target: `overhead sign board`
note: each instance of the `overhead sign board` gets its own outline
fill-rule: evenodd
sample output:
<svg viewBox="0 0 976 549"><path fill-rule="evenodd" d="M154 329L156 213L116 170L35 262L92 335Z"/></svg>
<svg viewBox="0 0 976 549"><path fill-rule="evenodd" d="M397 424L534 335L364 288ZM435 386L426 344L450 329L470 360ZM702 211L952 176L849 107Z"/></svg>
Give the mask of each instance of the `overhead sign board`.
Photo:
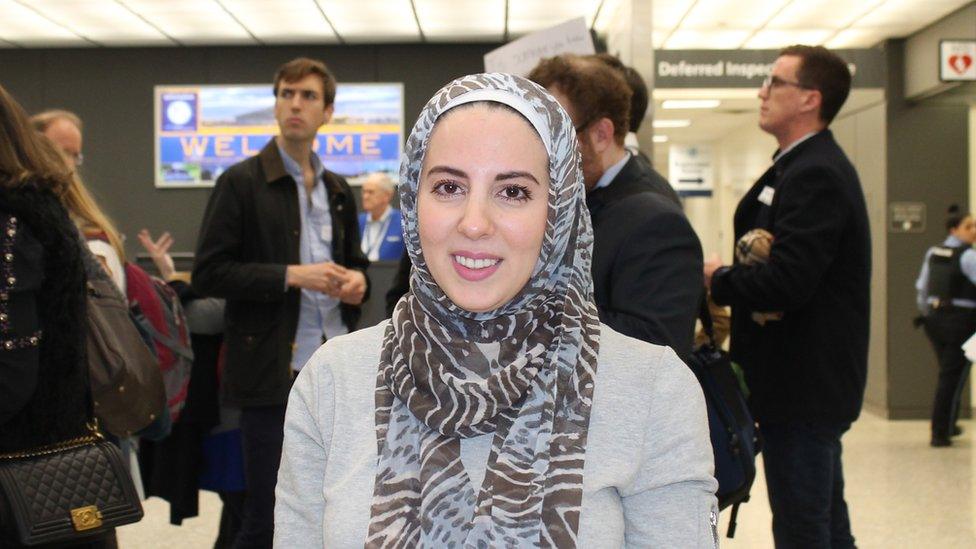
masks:
<svg viewBox="0 0 976 549"><path fill-rule="evenodd" d="M759 88L763 80L769 73L779 54L779 50L655 50L655 88ZM881 88L885 87L883 51L877 49L855 49L851 50L833 50L847 62L853 76L852 88Z"/></svg>
<svg viewBox="0 0 976 549"><path fill-rule="evenodd" d="M279 132L274 113L275 100L271 85L181 85L155 87L155 186L161 188L209 187L230 166L258 153ZM313 146L326 168L339 174L354 179L372 172L385 172L397 177L402 146L403 124L403 86L399 83L377 84L338 84L332 121L321 127Z"/></svg>
<svg viewBox="0 0 976 549"><path fill-rule="evenodd" d="M586 55L595 53L592 39L583 16L553 27L529 34L487 53L484 57L485 71L505 73L526 76L538 63L541 59L567 53Z"/></svg>
<svg viewBox="0 0 976 549"><path fill-rule="evenodd" d="M940 79L945 82L976 81L976 40L941 40L940 45Z"/></svg>
<svg viewBox="0 0 976 549"><path fill-rule="evenodd" d="M680 196L711 196L714 188L714 172L712 152L710 147L706 145L671 145L668 150L669 158L669 180L672 186Z"/></svg>

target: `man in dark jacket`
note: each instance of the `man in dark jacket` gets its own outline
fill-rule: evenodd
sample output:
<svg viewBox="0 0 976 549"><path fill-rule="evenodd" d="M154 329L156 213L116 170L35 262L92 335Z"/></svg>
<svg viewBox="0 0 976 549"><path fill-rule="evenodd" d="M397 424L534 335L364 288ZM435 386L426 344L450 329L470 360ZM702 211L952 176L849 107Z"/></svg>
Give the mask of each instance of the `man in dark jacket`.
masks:
<svg viewBox="0 0 976 549"><path fill-rule="evenodd" d="M851 76L845 61L822 47L794 46L784 49L761 88L760 128L776 137L779 147L772 166L740 201L734 219L736 240L752 228L764 228L774 236L767 264L722 266L710 261L704 270L716 303L732 306L731 348L734 360L744 368L755 414L765 438L764 462L776 547L854 547L843 489L841 437L860 413L865 385L869 327L870 239L865 201L856 171L826 128L843 105L850 88ZM752 312L782 311L782 319L756 323Z"/></svg>
<svg viewBox="0 0 976 549"><path fill-rule="evenodd" d="M576 126L589 209L594 229L593 259L592 264L595 298L601 321L623 334L656 344L670 346L683 358L691 352L694 325L703 288L701 245L681 208L677 194L666 180L624 148L624 139L628 130L631 91L621 74L600 58L562 55L544 60L529 74L529 78L547 88L567 111Z"/></svg>
<svg viewBox="0 0 976 549"><path fill-rule="evenodd" d="M260 153L229 168L218 180L207 207L200 234L192 280L199 294L226 298L225 323L226 361L222 384L226 403L240 406L246 483L244 519L234 547L272 547L274 492L280 458L285 407L294 375L324 340L354 330L367 289L367 261L361 251L356 206L347 182L341 177L325 169L312 147L318 130L333 115L336 83L322 62L301 57L281 66L274 80L275 116L281 132Z"/></svg>

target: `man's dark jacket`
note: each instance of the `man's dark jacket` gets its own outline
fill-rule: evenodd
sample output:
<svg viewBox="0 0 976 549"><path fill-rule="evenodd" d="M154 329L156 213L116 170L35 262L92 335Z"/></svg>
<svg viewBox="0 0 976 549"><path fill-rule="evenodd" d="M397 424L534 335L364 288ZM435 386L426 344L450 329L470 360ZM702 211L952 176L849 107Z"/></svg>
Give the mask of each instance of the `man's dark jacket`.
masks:
<svg viewBox="0 0 976 549"><path fill-rule="evenodd" d="M691 352L694 328L703 288L701 244L677 202L677 196L666 180L639 160L632 156L608 186L590 191L587 196L594 232L592 267L595 297L601 321L620 333L656 344L670 346L684 359Z"/></svg>
<svg viewBox="0 0 976 549"><path fill-rule="evenodd" d="M866 381L869 323L869 290L871 266L870 235L865 201L857 173L827 129L803 142L776 161L741 200L734 217L735 238L756 227L766 228L774 237L768 264L751 266L737 265L717 271L712 280L712 295L716 303L733 306L731 351L734 360L744 368L756 417L765 422L806 421L851 422L859 416ZM784 311L783 319L759 325L750 318L753 311ZM767 186L775 190L769 206L758 200Z"/></svg>
<svg viewBox="0 0 976 549"><path fill-rule="evenodd" d="M285 289L286 266L300 263L299 248L301 225L296 182L286 171L274 139L257 155L234 165L219 177L206 209L200 232L192 278L193 286L201 295L226 298L226 356L222 384L227 404L243 406L281 405L286 403L292 377L291 361L300 305L300 291L296 288ZM328 197L333 229L332 252L333 262L365 272L369 262L361 252L356 206L351 190L343 178L326 170L322 177ZM360 315L360 307L341 304L342 319L350 330L354 330Z"/></svg>

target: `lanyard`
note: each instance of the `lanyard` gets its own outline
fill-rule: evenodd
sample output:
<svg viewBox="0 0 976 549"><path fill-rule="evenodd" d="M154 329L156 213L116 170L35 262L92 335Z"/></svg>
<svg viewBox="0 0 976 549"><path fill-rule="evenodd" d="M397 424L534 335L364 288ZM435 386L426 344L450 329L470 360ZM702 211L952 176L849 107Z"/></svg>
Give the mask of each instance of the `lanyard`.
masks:
<svg viewBox="0 0 976 549"><path fill-rule="evenodd" d="M380 226L380 230L376 232L374 237L371 230L374 225L368 221L369 218L367 213L367 225L363 237L363 243L366 249L365 252L368 259L376 251L378 256L378 251L384 240L392 219L392 214L386 216L386 218Z"/></svg>

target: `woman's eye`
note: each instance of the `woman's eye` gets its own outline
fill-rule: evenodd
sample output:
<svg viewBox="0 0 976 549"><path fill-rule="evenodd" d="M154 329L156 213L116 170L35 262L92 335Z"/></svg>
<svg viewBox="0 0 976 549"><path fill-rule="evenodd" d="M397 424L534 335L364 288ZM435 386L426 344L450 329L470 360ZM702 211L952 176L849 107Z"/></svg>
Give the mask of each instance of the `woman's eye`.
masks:
<svg viewBox="0 0 976 549"><path fill-rule="evenodd" d="M434 185L433 189L433 193L446 196L450 196L458 194L461 192L461 187L457 183L449 182L442 182Z"/></svg>
<svg viewBox="0 0 976 549"><path fill-rule="evenodd" d="M502 195L506 200L517 201L525 201L531 198L531 193L527 187L516 185L508 185L502 191Z"/></svg>

